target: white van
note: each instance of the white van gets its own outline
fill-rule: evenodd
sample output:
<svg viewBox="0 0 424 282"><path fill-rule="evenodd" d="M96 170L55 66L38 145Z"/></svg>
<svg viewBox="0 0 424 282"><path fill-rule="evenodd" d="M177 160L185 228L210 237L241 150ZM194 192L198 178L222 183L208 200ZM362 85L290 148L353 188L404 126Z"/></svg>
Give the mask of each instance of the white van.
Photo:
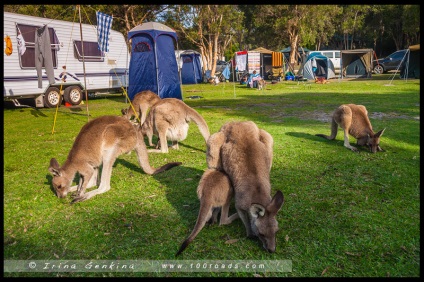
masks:
<svg viewBox="0 0 424 282"><path fill-rule="evenodd" d="M327 57L331 60L333 64L335 69L339 70L341 67L341 62L340 58L341 58L340 54L340 50L322 50L318 51L311 51L310 54L313 53L319 53Z"/></svg>

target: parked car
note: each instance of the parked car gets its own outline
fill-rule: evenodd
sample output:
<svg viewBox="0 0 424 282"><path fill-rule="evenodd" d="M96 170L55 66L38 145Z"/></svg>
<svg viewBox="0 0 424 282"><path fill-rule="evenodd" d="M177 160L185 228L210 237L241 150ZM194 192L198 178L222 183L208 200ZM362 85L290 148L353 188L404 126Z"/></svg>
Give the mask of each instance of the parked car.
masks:
<svg viewBox="0 0 424 282"><path fill-rule="evenodd" d="M335 69L340 69L340 50L322 50L318 51L311 51L310 54L317 52L327 57L331 60L333 64Z"/></svg>
<svg viewBox="0 0 424 282"><path fill-rule="evenodd" d="M379 74L385 73L389 71L394 70L401 69L400 63L404 64L405 60L406 49L402 50L400 50L395 52L384 58L376 60L373 61L373 69L374 73Z"/></svg>

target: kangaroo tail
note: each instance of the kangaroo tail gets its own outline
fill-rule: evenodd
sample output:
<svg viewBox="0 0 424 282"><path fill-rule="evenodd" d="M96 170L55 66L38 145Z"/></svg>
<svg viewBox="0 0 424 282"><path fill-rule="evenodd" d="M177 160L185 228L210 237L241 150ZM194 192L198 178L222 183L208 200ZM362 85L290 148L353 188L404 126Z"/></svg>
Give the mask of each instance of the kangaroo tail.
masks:
<svg viewBox="0 0 424 282"><path fill-rule="evenodd" d="M193 121L195 122L198 127L200 132L205 140L205 142L207 141L210 135L209 129L207 124L203 117L196 111L193 109L187 106L188 107L187 112L187 116L188 120Z"/></svg>
<svg viewBox="0 0 424 282"><path fill-rule="evenodd" d="M168 163L156 169L153 173L153 175L163 172L172 168L176 166L178 166L182 164L182 162L170 162L172 163Z"/></svg>
<svg viewBox="0 0 424 282"><path fill-rule="evenodd" d="M186 248L191 242L192 240L191 241L188 239L186 239L182 244L179 249L175 256L179 256Z"/></svg>
<svg viewBox="0 0 424 282"><path fill-rule="evenodd" d="M174 162L168 163L158 168L155 168L150 165L148 156L148 152L146 146L144 142L144 137L141 131L141 127L139 125L136 133L137 135L137 144L135 148L135 149L139 163L141 167L146 174L153 175L163 172L172 168L173 167L178 166L182 164L181 162Z"/></svg>
<svg viewBox="0 0 424 282"><path fill-rule="evenodd" d="M327 139L330 140L334 140L337 134L338 125L334 119L332 119L331 126L331 134L330 136L323 134L316 134L316 136L322 137Z"/></svg>
<svg viewBox="0 0 424 282"><path fill-rule="evenodd" d="M211 218L213 209L211 206L203 204L201 200L201 203L199 212L195 227L189 237L183 242L175 256L177 256L181 254L186 248L194 239L202 229L205 225L207 221Z"/></svg>

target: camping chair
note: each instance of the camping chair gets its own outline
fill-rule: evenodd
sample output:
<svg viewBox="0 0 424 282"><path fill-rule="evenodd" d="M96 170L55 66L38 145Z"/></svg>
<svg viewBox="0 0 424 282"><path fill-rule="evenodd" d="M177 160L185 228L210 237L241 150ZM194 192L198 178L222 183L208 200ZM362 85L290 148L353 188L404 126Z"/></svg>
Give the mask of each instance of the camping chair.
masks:
<svg viewBox="0 0 424 282"><path fill-rule="evenodd" d="M272 70L272 75L271 80L275 80L280 81L283 76L283 71L281 67L273 67Z"/></svg>

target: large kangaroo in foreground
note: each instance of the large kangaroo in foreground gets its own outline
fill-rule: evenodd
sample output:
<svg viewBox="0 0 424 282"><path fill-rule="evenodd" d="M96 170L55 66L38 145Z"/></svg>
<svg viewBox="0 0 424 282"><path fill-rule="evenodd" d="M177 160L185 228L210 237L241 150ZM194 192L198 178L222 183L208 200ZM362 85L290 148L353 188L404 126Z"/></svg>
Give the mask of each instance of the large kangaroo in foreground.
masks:
<svg viewBox="0 0 424 282"><path fill-rule="evenodd" d="M386 129L378 131L380 132L374 133L371 125L366 108L362 105L350 104L343 104L334 111L331 124L331 135L317 134L315 135L317 136L325 138L329 140L334 140L337 134L338 126L342 128L344 132L344 146L349 149L355 152L359 152L357 148L349 144L349 134L357 139L357 145L362 146L367 145L373 154L374 153L384 150L379 147L380 139Z"/></svg>
<svg viewBox="0 0 424 282"><path fill-rule="evenodd" d="M258 128L254 122L250 121L245 121L241 122L230 122L222 126L220 130L216 133L211 135L207 143L207 160L208 168L213 168L219 170L223 170L229 177L234 189L235 206L238 214L245 226L248 238L258 237L261 241L264 248L270 252L276 251L276 233L278 230L278 223L276 219L276 215L284 203L284 197L282 191L277 191L273 198L271 197L270 170L271 170L273 153L273 137L267 132Z"/></svg>
<svg viewBox="0 0 424 282"><path fill-rule="evenodd" d="M154 133L159 137L160 149L149 149L149 152L157 152L168 153L168 145L167 140L171 140L173 143L173 148L178 149L178 141L182 141L186 139L189 127L189 122L194 121L197 125L202 135L206 142L210 135L207 123L199 113L180 100L175 98L165 98L153 105L148 114L146 120L142 125L143 134L147 135L150 145Z"/></svg>
<svg viewBox="0 0 424 282"><path fill-rule="evenodd" d="M221 210L220 225L230 224L231 222L239 217L237 213L230 216L228 216L231 201L233 197L233 189L227 175L220 171L213 169L207 169L201 177L197 190L197 194L200 201L200 206L197 220L194 228L189 236L183 243L176 254L176 256L182 253L189 244L190 244L205 225L208 220L211 220L211 223L216 223L219 211Z"/></svg>
<svg viewBox="0 0 424 282"><path fill-rule="evenodd" d="M140 92L135 95L132 102L131 102L133 106L130 105L128 109L122 109L121 111L124 117L128 119L130 119L134 116L136 115L134 111L134 109L136 110L138 115L138 119L140 119L140 124L143 124L146 119L148 110L157 102L161 100L159 96L155 93L149 90L145 90ZM153 146L151 143L148 145Z"/></svg>
<svg viewBox="0 0 424 282"><path fill-rule="evenodd" d="M161 167L156 169L150 166L148 156L147 150L139 124L134 125L128 120L122 117L114 116L103 116L92 120L83 126L75 140L72 148L69 153L66 161L61 168L55 158L51 158L49 170L53 175L52 184L57 196L60 198L66 197L68 192L77 190L77 194L72 203L83 201L89 199L98 194L106 192L110 189L110 182L112 167L117 157L122 154L135 150L140 165L144 172L150 175L160 173L182 163L176 162L166 164ZM85 193L86 189L96 186L99 172L99 167L103 164L100 182L97 189ZM74 176L78 172L80 176L80 180L77 186L71 186Z"/></svg>

